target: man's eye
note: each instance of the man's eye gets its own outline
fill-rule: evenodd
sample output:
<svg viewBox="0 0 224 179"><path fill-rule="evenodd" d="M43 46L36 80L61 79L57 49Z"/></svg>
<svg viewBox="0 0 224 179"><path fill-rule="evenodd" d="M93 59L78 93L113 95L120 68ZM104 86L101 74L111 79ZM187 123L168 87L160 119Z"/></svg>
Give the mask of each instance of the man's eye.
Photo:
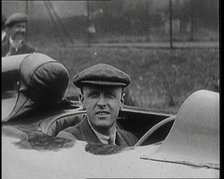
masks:
<svg viewBox="0 0 224 179"><path fill-rule="evenodd" d="M87 96L92 97L98 97L99 94L95 92L96 93L91 93Z"/></svg>
<svg viewBox="0 0 224 179"><path fill-rule="evenodd" d="M113 98L117 96L112 93L107 93L104 95L108 98Z"/></svg>

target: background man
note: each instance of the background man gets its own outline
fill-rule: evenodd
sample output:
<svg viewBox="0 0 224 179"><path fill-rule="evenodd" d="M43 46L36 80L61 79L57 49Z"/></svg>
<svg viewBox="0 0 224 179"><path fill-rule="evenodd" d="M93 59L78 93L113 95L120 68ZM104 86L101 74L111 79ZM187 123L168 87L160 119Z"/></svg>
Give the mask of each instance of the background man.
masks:
<svg viewBox="0 0 224 179"><path fill-rule="evenodd" d="M6 56L22 54L28 53L32 53L36 51L36 49L30 45L25 42L25 40L27 25L28 18L26 14L20 13L14 13L6 19L5 25L6 29L6 32L8 36L8 40L4 43L2 43L2 57Z"/></svg>
<svg viewBox="0 0 224 179"><path fill-rule="evenodd" d="M86 116L78 125L70 127L60 132L57 136L62 138L83 140L89 142L99 143L124 146L130 146L134 145L137 141L137 139L134 135L127 131L119 129L116 124L117 119L119 112L122 107L124 103L124 95L123 91L126 86L128 86L131 80L128 74L116 68L109 65L103 64L99 64L90 67L77 74L74 78L74 83L81 91L80 96L80 100L82 104L84 109L87 111Z"/></svg>

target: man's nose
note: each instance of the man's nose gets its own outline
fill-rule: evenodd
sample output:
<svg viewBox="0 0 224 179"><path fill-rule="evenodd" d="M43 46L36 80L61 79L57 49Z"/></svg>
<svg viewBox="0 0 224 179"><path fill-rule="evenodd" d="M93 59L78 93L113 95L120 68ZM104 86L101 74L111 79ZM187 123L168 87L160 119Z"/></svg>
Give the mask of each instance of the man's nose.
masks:
<svg viewBox="0 0 224 179"><path fill-rule="evenodd" d="M102 95L100 95L99 99L97 104L99 105L97 106L104 107L106 106L106 102L104 96Z"/></svg>

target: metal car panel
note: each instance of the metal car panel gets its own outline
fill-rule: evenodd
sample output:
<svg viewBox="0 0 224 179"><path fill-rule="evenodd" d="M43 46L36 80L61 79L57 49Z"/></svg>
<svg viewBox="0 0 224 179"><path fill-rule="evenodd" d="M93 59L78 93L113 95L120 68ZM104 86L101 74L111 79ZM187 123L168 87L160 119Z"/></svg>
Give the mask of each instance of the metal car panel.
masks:
<svg viewBox="0 0 224 179"><path fill-rule="evenodd" d="M198 167L203 167L219 169L220 168L219 163L220 146L219 141L219 93L209 91L205 90L199 90L191 95L183 104L178 112L177 117L172 127L170 132L162 145L152 156L148 156L149 159L153 160L169 162L183 164Z"/></svg>
<svg viewBox="0 0 224 179"><path fill-rule="evenodd" d="M71 179L75 178L79 179L90 178L136 178L134 177L141 178L141 177L148 178L219 178L219 173L217 170L204 168L197 168L190 166L146 160L141 159L141 157L147 150L147 153L152 153L160 147L156 145L134 148L129 148L119 153L110 155L94 155L85 151L86 142L79 141L75 141L73 146L69 148L65 148L57 151L46 151L26 150L18 149L15 145L11 145L19 140L9 137L4 137L2 143L4 146L2 153L2 163L4 164L2 168L2 177L7 179L16 178L21 178L26 179L31 178L35 179L46 178Z"/></svg>

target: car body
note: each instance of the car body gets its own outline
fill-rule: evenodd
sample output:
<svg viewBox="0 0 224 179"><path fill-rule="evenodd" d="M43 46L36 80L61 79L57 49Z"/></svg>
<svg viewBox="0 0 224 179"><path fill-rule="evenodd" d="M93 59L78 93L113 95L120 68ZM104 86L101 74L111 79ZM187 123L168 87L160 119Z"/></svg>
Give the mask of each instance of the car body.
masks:
<svg viewBox="0 0 224 179"><path fill-rule="evenodd" d="M128 147L93 144L88 144L84 141L72 141L55 137L59 132L69 126L74 125L81 121L86 112L82 108L79 102L66 99L62 94L66 89L66 82L62 85L57 85L61 78L65 82L67 71L63 66L46 55L38 53L6 57L2 57L2 175L3 179L10 178L85 178L187 178L218 178L220 174L219 153L219 93L203 90L196 91L186 99L180 108L177 114L170 114L162 113L130 106L126 106L120 111L118 121L118 127L123 128L135 134L139 140L135 146ZM48 93L57 86L60 88L57 93L53 94ZM41 95L34 92L38 86L37 92L41 92ZM49 103L47 98L55 102ZM39 83L47 83L39 85L35 81Z"/></svg>

